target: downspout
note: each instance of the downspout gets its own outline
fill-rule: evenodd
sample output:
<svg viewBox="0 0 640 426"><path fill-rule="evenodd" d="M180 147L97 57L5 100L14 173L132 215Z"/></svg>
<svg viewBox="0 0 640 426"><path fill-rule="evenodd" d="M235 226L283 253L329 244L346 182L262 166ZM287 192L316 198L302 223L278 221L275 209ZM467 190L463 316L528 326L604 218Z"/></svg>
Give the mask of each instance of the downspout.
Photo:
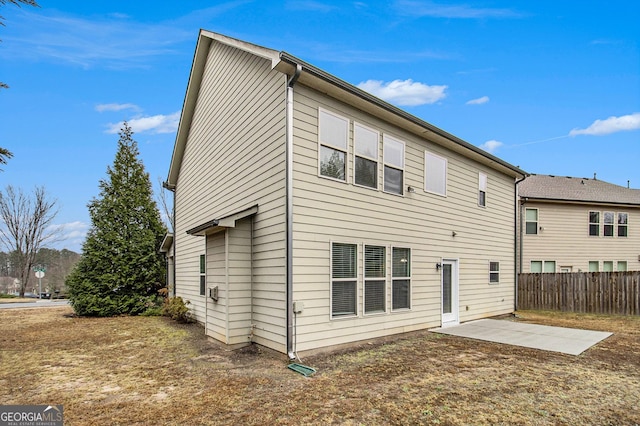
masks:
<svg viewBox="0 0 640 426"><path fill-rule="evenodd" d="M514 259L515 263L519 267L514 268L515 272L514 283L515 283L514 296L514 311L517 311L518 307L518 287L519 281L518 279L519 275L522 271L522 250L523 244L522 239L523 223L522 217L523 207L523 203L520 203L518 189L518 184L527 178L526 176L521 179L515 181L515 222L514 227L515 231L514 244L515 250ZM518 222L518 215L520 219Z"/></svg>
<svg viewBox="0 0 640 426"><path fill-rule="evenodd" d="M302 66L297 63L295 73L287 80L286 97L286 295L287 347L287 353L290 359L296 359L293 335L295 331L293 323L293 270L292 266L293 256L292 243L293 245L293 119L294 105L293 101L294 93L293 87L296 83L302 70Z"/></svg>

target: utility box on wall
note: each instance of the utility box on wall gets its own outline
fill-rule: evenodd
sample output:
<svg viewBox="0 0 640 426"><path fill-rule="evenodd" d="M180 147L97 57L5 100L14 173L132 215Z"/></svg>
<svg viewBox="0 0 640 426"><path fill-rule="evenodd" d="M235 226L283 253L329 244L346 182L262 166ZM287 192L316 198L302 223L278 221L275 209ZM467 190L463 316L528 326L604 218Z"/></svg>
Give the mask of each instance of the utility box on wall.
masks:
<svg viewBox="0 0 640 426"><path fill-rule="evenodd" d="M218 286L216 286L214 287L209 289L209 296L212 300L217 301L218 301Z"/></svg>

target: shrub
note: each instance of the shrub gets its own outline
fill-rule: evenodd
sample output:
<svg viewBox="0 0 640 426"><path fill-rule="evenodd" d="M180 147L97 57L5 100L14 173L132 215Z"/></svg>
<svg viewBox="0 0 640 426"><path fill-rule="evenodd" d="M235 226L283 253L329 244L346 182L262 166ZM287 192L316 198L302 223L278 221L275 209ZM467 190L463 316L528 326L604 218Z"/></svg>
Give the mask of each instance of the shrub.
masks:
<svg viewBox="0 0 640 426"><path fill-rule="evenodd" d="M177 296L178 297L172 297L165 299L162 309L162 314L171 318L176 321L185 323L194 322L187 306L191 302L187 301L185 302L181 297Z"/></svg>

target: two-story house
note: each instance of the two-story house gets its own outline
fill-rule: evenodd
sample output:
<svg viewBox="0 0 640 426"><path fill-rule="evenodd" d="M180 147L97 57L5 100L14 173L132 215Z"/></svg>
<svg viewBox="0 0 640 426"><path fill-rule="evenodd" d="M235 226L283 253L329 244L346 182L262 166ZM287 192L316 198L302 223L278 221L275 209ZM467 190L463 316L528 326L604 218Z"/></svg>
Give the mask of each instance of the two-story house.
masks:
<svg viewBox="0 0 640 426"><path fill-rule="evenodd" d="M171 249L175 257L175 294L188 300L195 318L204 325L207 335L233 346L255 342L294 357L295 353L512 312L514 308L515 276L516 180L524 177L524 172L492 155L289 54L203 30L199 36L166 185L175 195L175 227Z"/></svg>
<svg viewBox="0 0 640 426"><path fill-rule="evenodd" d="M623 187L595 179L542 175L532 175L518 183L519 205L518 250L519 254L519 271L524 273L551 272L623 271L640 270L640 190Z"/></svg>

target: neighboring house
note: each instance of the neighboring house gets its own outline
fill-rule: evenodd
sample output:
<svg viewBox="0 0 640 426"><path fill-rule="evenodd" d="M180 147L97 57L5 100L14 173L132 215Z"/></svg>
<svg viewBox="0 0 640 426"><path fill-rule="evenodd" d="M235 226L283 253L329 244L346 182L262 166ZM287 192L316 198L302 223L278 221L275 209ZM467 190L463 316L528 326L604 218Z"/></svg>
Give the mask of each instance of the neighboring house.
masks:
<svg viewBox="0 0 640 426"><path fill-rule="evenodd" d="M174 249L176 294L189 301L194 317L205 326L206 334L233 347L255 342L294 357L294 353L512 312L514 308L516 199L515 180L523 177L525 172L293 56L211 32L200 31L166 186L174 191L175 219Z"/></svg>
<svg viewBox="0 0 640 426"><path fill-rule="evenodd" d="M623 187L594 179L540 175L532 175L518 183L520 223L518 229L520 272L570 272L623 271L640 270L640 190Z"/></svg>

